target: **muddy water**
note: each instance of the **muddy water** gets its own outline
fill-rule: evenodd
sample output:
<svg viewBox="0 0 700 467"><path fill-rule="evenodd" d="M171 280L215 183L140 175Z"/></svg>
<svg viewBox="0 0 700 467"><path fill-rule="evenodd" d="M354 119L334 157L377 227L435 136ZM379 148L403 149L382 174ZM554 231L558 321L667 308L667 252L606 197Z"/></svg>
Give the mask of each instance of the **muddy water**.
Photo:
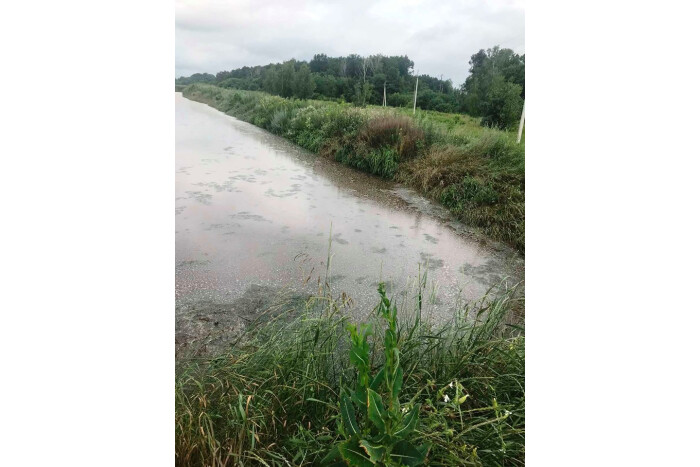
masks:
<svg viewBox="0 0 700 467"><path fill-rule="evenodd" d="M331 239L330 281L335 292L346 292L354 301L356 314L364 316L377 302L376 285L382 278L393 294L408 296L408 283L416 278L420 264L428 268L428 283L437 284L437 295L430 311L435 318L447 317L457 302L479 298L491 287L507 278L511 285L523 277L523 259L510 248L481 238L462 225L451 220L444 210L407 189L316 156L252 125L235 119L203 104L191 101L176 93L176 300L179 310L196 308L198 303L214 304L226 312L226 304L251 299L251 291L288 289L312 294L326 275L329 235Z"/></svg>

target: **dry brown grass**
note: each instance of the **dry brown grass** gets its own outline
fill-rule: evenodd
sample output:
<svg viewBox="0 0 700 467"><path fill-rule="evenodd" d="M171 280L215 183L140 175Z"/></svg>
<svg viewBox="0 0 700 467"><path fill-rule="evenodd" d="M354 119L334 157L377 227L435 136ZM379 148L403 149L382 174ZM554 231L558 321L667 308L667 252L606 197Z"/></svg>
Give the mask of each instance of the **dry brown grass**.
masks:
<svg viewBox="0 0 700 467"><path fill-rule="evenodd" d="M440 146L432 146L424 156L413 160L402 166L398 176L399 180L418 188L424 192L430 192L460 182L464 176L468 174L472 175L476 173L483 162L470 151L463 148L450 145L442 145Z"/></svg>
<svg viewBox="0 0 700 467"><path fill-rule="evenodd" d="M409 160L417 156L425 137L423 130L417 126L411 118L402 116L383 115L370 119L368 123L361 131L358 136L359 141L369 147L376 148L388 147L396 150L399 155L401 161Z"/></svg>
<svg viewBox="0 0 700 467"><path fill-rule="evenodd" d="M341 142L336 138L331 138L326 140L325 140L319 149L319 154L323 157L329 158L333 158L336 153L341 147Z"/></svg>

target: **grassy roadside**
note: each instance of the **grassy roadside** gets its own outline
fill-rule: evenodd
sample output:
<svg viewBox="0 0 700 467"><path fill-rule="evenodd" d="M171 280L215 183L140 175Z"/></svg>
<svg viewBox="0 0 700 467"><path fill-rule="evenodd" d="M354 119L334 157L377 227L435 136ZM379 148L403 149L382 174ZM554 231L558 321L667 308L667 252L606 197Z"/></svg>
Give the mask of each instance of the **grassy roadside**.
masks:
<svg viewBox="0 0 700 467"><path fill-rule="evenodd" d="M409 441L428 446L427 463L431 465L500 466L524 466L524 336L500 324L517 300L511 292L491 301L455 310L454 319L443 326L433 326L420 319L425 302L425 289L419 285L411 309L396 310L380 290L380 301L370 327L350 325L342 299L333 299L330 294L312 298L302 313L292 319L283 316L251 326L242 339L226 353L215 358L179 360L176 369L176 465L189 466L262 465L330 465L322 460L338 445L342 446L372 435L387 447L399 437L398 433L377 434L373 422L382 427L393 417L407 422L413 432ZM349 387L360 386L364 375L357 358L380 382L371 395L385 399L391 396L379 388L389 357L400 367L393 415L387 415L379 402L381 419L371 412L363 414L360 400L357 415L347 407ZM350 465L372 465L366 447ZM360 425L361 433L350 433L351 419ZM375 465L400 465L379 460ZM382 455L382 449L370 451L372 455Z"/></svg>
<svg viewBox="0 0 700 467"><path fill-rule="evenodd" d="M282 136L312 152L328 157L361 170L408 185L445 206L458 218L467 224L481 229L487 236L508 243L524 254L524 200L525 192L524 145L515 144L515 134L481 127L477 119L462 115L420 110L415 117L409 109L370 106L362 109L335 102L287 99L260 92L225 89L200 83L187 86L182 91L185 97L207 104L228 114Z"/></svg>

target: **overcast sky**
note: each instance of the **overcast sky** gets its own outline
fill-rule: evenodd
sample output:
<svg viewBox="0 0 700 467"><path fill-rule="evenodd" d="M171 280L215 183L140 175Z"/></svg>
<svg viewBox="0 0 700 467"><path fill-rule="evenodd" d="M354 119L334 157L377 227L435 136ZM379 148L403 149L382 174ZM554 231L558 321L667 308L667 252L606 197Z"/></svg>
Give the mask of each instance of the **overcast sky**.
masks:
<svg viewBox="0 0 700 467"><path fill-rule="evenodd" d="M354 53L360 54L407 55L414 61L416 71L438 77L450 78L458 86L467 77L470 57L480 49L499 45L524 54L524 0L468 0L464 1L404 0L309 0L176 0L176 77L201 72L214 73L235 68L281 62L292 58L309 61L315 53L324 53L330 56L344 56Z"/></svg>

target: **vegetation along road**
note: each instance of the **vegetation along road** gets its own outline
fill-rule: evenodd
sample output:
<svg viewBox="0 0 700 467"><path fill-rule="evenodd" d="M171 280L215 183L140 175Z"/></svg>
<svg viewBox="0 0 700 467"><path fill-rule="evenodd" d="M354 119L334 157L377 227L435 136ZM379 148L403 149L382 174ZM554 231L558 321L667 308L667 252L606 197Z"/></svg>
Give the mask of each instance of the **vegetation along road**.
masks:
<svg viewBox="0 0 700 467"><path fill-rule="evenodd" d="M524 311L521 286L524 275L524 149L514 135L524 98L524 57L496 48L473 54L469 76L459 93L447 82L423 75L415 116L410 95L415 80L408 57L316 57L309 63L292 61L177 79L176 92L176 465L386 465L522 466L525 458ZM381 106L386 82L388 107Z"/></svg>

